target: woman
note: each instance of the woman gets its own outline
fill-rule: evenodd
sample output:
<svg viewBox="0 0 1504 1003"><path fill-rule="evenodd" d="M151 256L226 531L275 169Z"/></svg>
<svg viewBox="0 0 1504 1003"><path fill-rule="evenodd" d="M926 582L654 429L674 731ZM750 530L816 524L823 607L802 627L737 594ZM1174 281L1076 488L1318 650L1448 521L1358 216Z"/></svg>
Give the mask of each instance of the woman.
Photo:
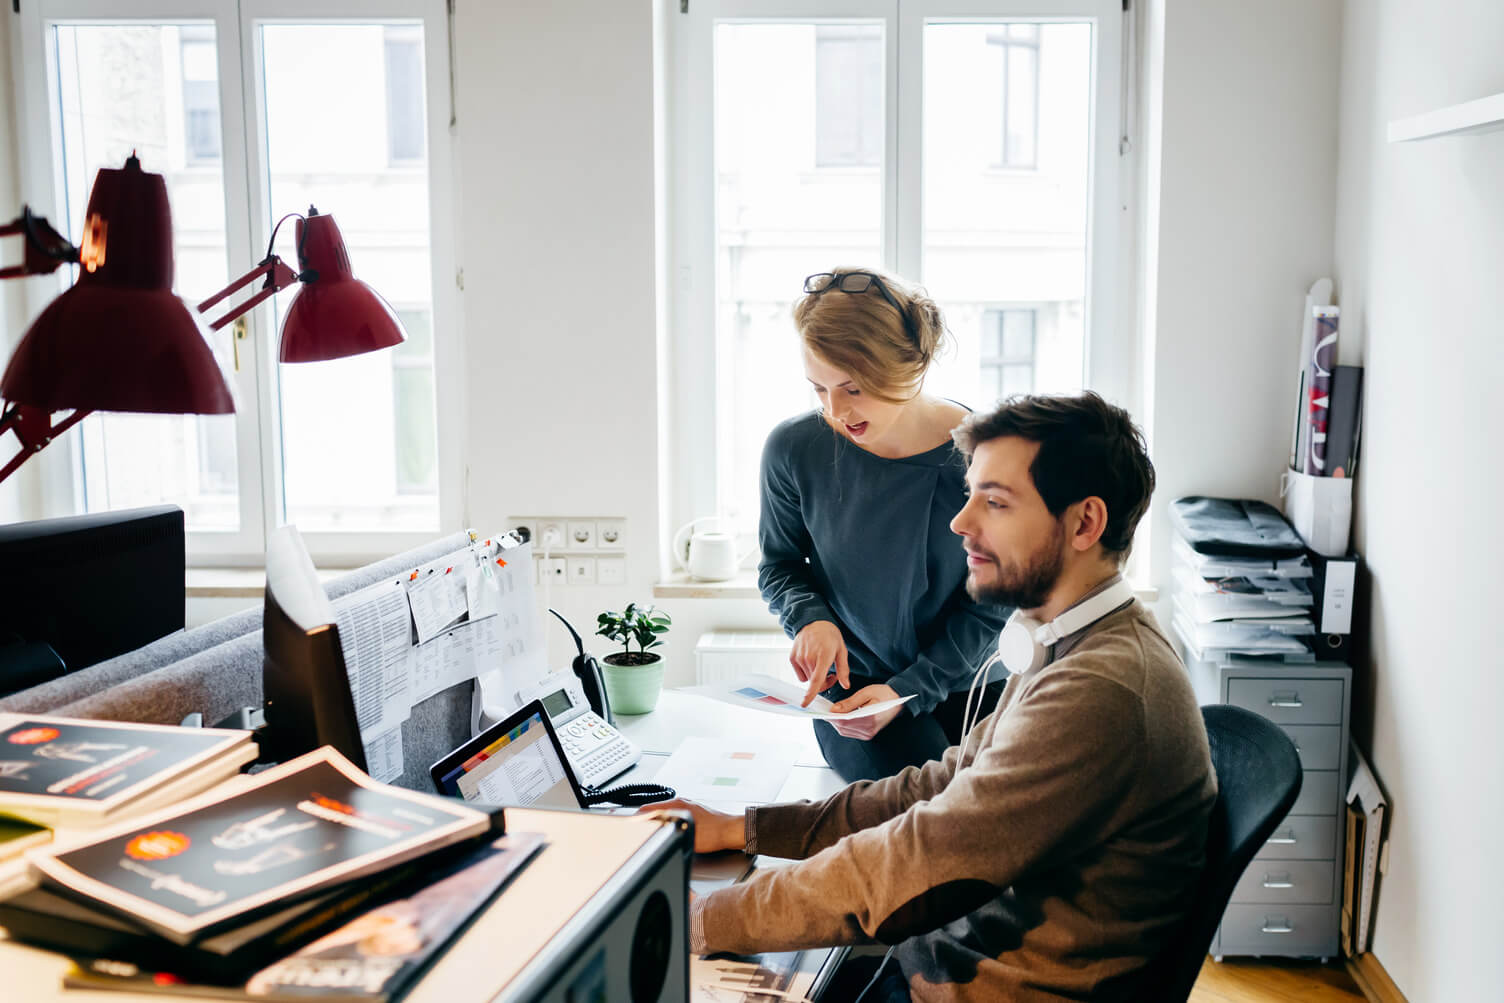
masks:
<svg viewBox="0 0 1504 1003"><path fill-rule="evenodd" d="M809 687L805 703L824 690L841 711L909 695L909 702L865 719L814 725L825 759L847 781L884 777L937 757L960 740L966 696L974 674L991 650L1010 610L975 604L965 592L966 557L949 523L965 501L965 463L949 436L968 409L922 393L923 379L945 336L939 309L928 297L870 270L845 269L810 276L793 314L802 342L805 371L822 409L786 420L769 435L762 459L759 588L794 643L790 662ZM989 687L988 706L995 704L1000 682Z"/></svg>

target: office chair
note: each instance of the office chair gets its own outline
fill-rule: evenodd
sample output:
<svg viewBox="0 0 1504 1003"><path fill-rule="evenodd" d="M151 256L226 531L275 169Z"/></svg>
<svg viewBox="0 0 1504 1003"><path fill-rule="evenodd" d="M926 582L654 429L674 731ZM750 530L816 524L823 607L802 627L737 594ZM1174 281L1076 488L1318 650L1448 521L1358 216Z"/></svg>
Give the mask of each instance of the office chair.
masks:
<svg viewBox="0 0 1504 1003"><path fill-rule="evenodd" d="M1205 866L1181 930L1147 968L1137 997L1145 1003L1169 1003L1188 999L1236 882L1280 821L1290 810L1301 788L1302 769L1294 744L1282 729L1258 714L1230 705L1203 706L1202 711L1219 788L1209 823Z"/></svg>

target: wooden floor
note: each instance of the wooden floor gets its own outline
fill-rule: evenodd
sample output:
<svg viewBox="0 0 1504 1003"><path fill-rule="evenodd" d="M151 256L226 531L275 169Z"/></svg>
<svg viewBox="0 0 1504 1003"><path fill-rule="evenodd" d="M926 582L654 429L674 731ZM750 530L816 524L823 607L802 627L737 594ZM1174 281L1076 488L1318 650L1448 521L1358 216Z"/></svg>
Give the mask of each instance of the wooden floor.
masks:
<svg viewBox="0 0 1504 1003"><path fill-rule="evenodd" d="M1208 956L1188 1003L1356 1003L1362 1003L1366 999L1341 962L1327 963L1279 960L1231 959L1218 963Z"/></svg>

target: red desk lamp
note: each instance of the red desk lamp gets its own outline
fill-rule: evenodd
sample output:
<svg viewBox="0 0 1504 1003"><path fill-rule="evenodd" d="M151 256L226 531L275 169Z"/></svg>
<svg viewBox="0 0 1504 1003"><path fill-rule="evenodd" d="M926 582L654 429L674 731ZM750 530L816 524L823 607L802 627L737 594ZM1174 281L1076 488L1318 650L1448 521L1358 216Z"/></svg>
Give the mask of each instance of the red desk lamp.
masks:
<svg viewBox="0 0 1504 1003"><path fill-rule="evenodd" d="M0 229L0 236L23 233L27 241L24 264L0 271L0 279L50 272L66 261L83 267L75 284L49 304L23 337L0 380L0 434L14 429L22 451L0 470L1 482L27 459L93 411L217 414L234 412L233 399L210 349L184 303L171 292L174 266L170 209L163 176L143 171L134 153L121 169L100 169L90 195L82 248L74 248L42 219L23 209L22 217ZM54 425L52 413L70 409L72 413Z"/></svg>
<svg viewBox="0 0 1504 1003"><path fill-rule="evenodd" d="M303 283L288 308L282 327L278 360L285 363L312 362L352 356L401 344L406 336L394 311L374 289L354 277L344 243L334 219L310 206L307 217L294 213L283 217L274 227L266 256L255 268L197 306L201 314L262 275L266 278L258 292L209 324L216 331L295 281ZM280 225L294 215L299 271L295 272L272 251Z"/></svg>

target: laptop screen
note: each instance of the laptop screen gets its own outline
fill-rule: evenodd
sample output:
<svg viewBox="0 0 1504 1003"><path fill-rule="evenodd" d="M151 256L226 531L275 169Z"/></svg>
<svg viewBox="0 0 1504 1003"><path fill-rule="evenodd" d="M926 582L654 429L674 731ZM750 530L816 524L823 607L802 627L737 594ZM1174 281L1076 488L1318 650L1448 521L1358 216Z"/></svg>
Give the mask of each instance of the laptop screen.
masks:
<svg viewBox="0 0 1504 1003"><path fill-rule="evenodd" d="M433 766L431 774L439 792L473 801L499 806L583 808L571 771L562 759L559 745L541 704L534 700L516 713L488 729Z"/></svg>

